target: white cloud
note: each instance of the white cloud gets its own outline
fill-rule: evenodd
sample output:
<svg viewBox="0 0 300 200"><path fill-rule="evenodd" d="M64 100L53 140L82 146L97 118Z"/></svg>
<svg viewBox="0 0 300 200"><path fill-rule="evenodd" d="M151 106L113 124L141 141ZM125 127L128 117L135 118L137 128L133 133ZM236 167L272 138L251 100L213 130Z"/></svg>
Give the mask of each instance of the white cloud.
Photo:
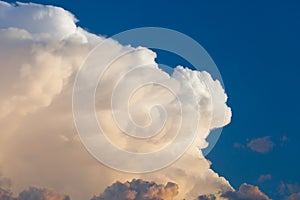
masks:
<svg viewBox="0 0 300 200"><path fill-rule="evenodd" d="M0 4L1 8L0 21L0 28L3 29L10 27L12 27L29 31L33 36L41 39L50 38L54 40L59 40L69 36L75 32L76 32L77 28L74 22L76 22L76 18L72 14L61 8L52 6L45 6L37 4L31 3L29 4L17 2L15 6L4 2Z"/></svg>
<svg viewBox="0 0 300 200"><path fill-rule="evenodd" d="M210 129L223 126L230 122L231 112L226 103L227 97L222 87L218 81L214 81L208 73L194 71L181 67L177 67L173 76L165 76L155 63L155 53L145 48L124 47L111 39L105 52L108 57L112 52L121 51L127 48L133 48L133 53L115 63L111 70L118 73L109 73L105 78L102 86L105 90L97 90L97 108L99 118L110 133L112 138L117 137L120 131L112 124L109 106L109 94L121 68L127 71L130 64L142 63L151 64L158 74L163 75L178 92L178 95L186 96L183 103L190 105L189 94L185 94L187 85L192 85L195 100L200 106L200 112L204 117L200 124L198 138L188 152L174 164L160 171L141 175L126 174L112 170L96 162L84 149L77 136L72 116L71 99L72 88L75 76L81 63L92 48L98 44L104 38L88 33L75 25L76 20L73 15L61 8L31 4L18 3L13 5L0 1L0 82L1 86L0 99L0 125L2 129L0 137L0 165L3 170L3 174L12 179L12 189L17 192L32 184L53 188L70 195L74 200L87 199L117 180L124 182L129 179L136 178L142 178L163 183L170 181L178 183L180 192L177 198L188 197L195 197L201 194L224 192L232 189L229 182L210 169L210 162L198 151L198 147L203 148L207 145L205 139L209 133ZM139 104L143 109L161 99L174 113L170 101L173 97L165 94L161 88L150 87L144 89L136 98L135 105ZM125 138L119 138L119 145L136 150L137 144L129 146ZM168 123L165 132L171 132L174 128L174 123ZM137 109L135 118L142 119L141 123L147 122L147 118L141 118ZM154 147L150 143L144 146L146 151ZM135 82L140 77L134 76L129 79ZM178 120L175 114L171 122ZM144 78L152 78L149 73Z"/></svg>

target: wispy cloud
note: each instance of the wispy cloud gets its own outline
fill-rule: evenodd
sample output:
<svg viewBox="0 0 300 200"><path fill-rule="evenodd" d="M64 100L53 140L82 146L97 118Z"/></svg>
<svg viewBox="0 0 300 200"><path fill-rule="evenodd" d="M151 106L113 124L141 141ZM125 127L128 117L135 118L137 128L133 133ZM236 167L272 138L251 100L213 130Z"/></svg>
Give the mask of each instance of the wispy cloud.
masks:
<svg viewBox="0 0 300 200"><path fill-rule="evenodd" d="M287 183L281 182L279 186L279 189L278 190L281 195L287 195L296 193L300 192L300 185L297 183Z"/></svg>
<svg viewBox="0 0 300 200"><path fill-rule="evenodd" d="M299 200L300 198L300 192L298 193L292 194L285 199L287 200Z"/></svg>
<svg viewBox="0 0 300 200"><path fill-rule="evenodd" d="M266 137L252 139L249 143L248 141L247 147L248 147L253 151L260 153L264 153L263 154L267 153L271 151L275 145L276 144L272 141L270 136L264 136Z"/></svg>
<svg viewBox="0 0 300 200"><path fill-rule="evenodd" d="M279 186L278 189L278 193L284 198L285 196L285 200L299 200L300 198L300 187L299 183L286 183L282 181Z"/></svg>
<svg viewBox="0 0 300 200"><path fill-rule="evenodd" d="M263 182L268 181L272 179L272 175L270 174L263 174L259 176L258 181L259 182Z"/></svg>
<svg viewBox="0 0 300 200"><path fill-rule="evenodd" d="M233 145L234 148L243 149L245 148L245 145L241 143L237 142L236 141Z"/></svg>

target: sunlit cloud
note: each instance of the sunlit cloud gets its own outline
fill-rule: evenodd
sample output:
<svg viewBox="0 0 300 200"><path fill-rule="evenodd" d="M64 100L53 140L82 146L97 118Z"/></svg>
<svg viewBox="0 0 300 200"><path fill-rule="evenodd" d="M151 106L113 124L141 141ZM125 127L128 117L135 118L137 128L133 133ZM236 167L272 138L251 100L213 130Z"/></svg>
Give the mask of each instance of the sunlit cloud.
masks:
<svg viewBox="0 0 300 200"><path fill-rule="evenodd" d="M31 185L52 188L60 194L68 194L73 199L77 200L88 199L95 194L104 191L106 187L117 181L124 182L137 178L156 182L161 191L169 191L171 185L159 186L168 182L174 182L181 189L176 198L196 197L202 194L224 192L234 190L225 178L221 177L210 168L211 163L203 156L200 150L207 146L206 138L211 129L222 127L229 123L231 118L231 110L226 104L227 96L219 81L214 80L207 72L193 71L180 66L176 68L174 75L167 77L179 84L179 94L183 95L185 85L192 83L196 98L201 106L201 113L204 117L201 122L197 140L192 149L174 164L160 171L147 174L128 174L115 171L100 164L84 149L77 135L73 119L71 98L74 80L80 66L87 55L97 45L105 38L89 33L76 25L77 19L69 12L59 7L20 3L11 4L0 2L0 66L0 82L3 86L0 95L0 123L2 130L0 137L0 166L3 174L11 180L11 190L16 194L25 195L33 193L40 195L50 195L49 190L31 188L22 192ZM163 73L158 67L155 61L156 55L152 50L121 46L117 41L110 40L109 46L105 51L108 55L112 52L126 48L132 48L133 53L113 67L126 67L126 64L139 63L150 63L158 73ZM96 99L98 112L104 118L103 122L108 131L117 130L111 124L111 119L107 113L111 111L105 106L110 102L103 101L105 93L101 93L103 99ZM140 102L147 100L151 103L165 98L155 86L144 90L146 96L138 96ZM113 76L108 76L105 83L107 91L117 78ZM190 98L185 98L185 105L189 102ZM211 101L211 95L218 97ZM127 146L135 149L139 145L131 146ZM65 195L56 197L64 199ZM121 142L125 138L119 138Z"/></svg>

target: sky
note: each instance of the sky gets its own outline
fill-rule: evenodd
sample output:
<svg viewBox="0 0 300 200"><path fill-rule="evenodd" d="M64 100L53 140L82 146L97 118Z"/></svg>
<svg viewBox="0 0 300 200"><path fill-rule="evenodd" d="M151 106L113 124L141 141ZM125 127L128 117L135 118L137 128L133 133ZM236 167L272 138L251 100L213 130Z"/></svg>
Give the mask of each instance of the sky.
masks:
<svg viewBox="0 0 300 200"><path fill-rule="evenodd" d="M221 176L225 177L234 188L238 189L241 184L246 183L257 186L272 199L283 199L292 193L300 192L300 162L298 157L300 150L298 142L300 138L298 128L300 108L298 103L300 99L298 74L300 65L299 55L300 49L300 11L300 3L296 1L242 1L219 2L197 1L153 1L149 2L133 1L128 2L122 1L91 1L87 2L81 1L75 3L71 1L57 0L35 1L30 2L59 6L73 13L79 21L77 25L92 33L109 37L119 32L134 28L151 26L169 28L183 33L193 38L203 46L214 60L222 76L228 98L227 104L232 110L231 123L224 127L219 140L211 152L205 157L212 162L211 168ZM179 64L190 65L184 61L164 52L158 52L157 61L174 66Z"/></svg>

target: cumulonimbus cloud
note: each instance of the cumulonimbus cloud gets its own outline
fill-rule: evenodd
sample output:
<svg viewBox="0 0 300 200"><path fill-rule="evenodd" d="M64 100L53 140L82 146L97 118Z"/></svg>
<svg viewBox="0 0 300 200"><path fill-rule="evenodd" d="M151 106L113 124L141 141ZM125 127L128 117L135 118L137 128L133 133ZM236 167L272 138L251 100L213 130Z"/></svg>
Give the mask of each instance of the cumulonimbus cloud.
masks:
<svg viewBox="0 0 300 200"><path fill-rule="evenodd" d="M103 37L89 33L76 25L76 18L66 10L57 7L23 3L11 4L0 1L0 82L1 86L0 99L0 125L2 129L0 137L0 166L3 174L12 180L12 188L13 192L19 192L33 184L52 188L69 195L76 200L89 199L92 195L98 193L116 181L124 182L136 178L141 178L159 183L174 182L179 186L179 192L176 198L195 198L202 194L215 194L233 190L228 181L210 169L210 162L206 160L199 149L207 146L206 138L211 129L222 127L229 123L231 118L231 109L226 105L227 97L219 81L214 80L207 72L194 71L180 66L176 67L174 74L165 77L176 82L179 94L184 95L186 84L192 85L194 96L201 108L200 112L204 117L199 125L198 138L186 154L169 167L156 172L135 175L117 172L102 165L93 159L83 147L77 135L73 120L71 103L72 95L72 89L75 77L81 64L90 51L98 44L103 41ZM109 73L102 82L104 90L97 91L96 100L97 113L101 122L109 136L119 145L130 150L136 150L139 145L128 145L125 137L118 137L120 131L117 126L112 126L113 119L110 113L108 96L116 79L115 73ZM155 61L156 54L149 49L129 47L134 51L130 54L112 65L112 70L126 69L126 64L139 63L151 64L158 73L163 73ZM169 106L172 99L164 94L160 87L146 87L136 97L135 102L142 110L158 100L165 100ZM108 54L119 49L128 48L123 46L116 41L111 40L105 52ZM139 114L138 109L132 113L135 118L147 121L147 117ZM173 131L176 120L176 115L167 128L167 132ZM146 151L150 149L157 143L153 142L144 146ZM188 104L191 99L185 98L183 104ZM130 80L135 80L141 77L133 76ZM164 186L164 191L170 187Z"/></svg>

